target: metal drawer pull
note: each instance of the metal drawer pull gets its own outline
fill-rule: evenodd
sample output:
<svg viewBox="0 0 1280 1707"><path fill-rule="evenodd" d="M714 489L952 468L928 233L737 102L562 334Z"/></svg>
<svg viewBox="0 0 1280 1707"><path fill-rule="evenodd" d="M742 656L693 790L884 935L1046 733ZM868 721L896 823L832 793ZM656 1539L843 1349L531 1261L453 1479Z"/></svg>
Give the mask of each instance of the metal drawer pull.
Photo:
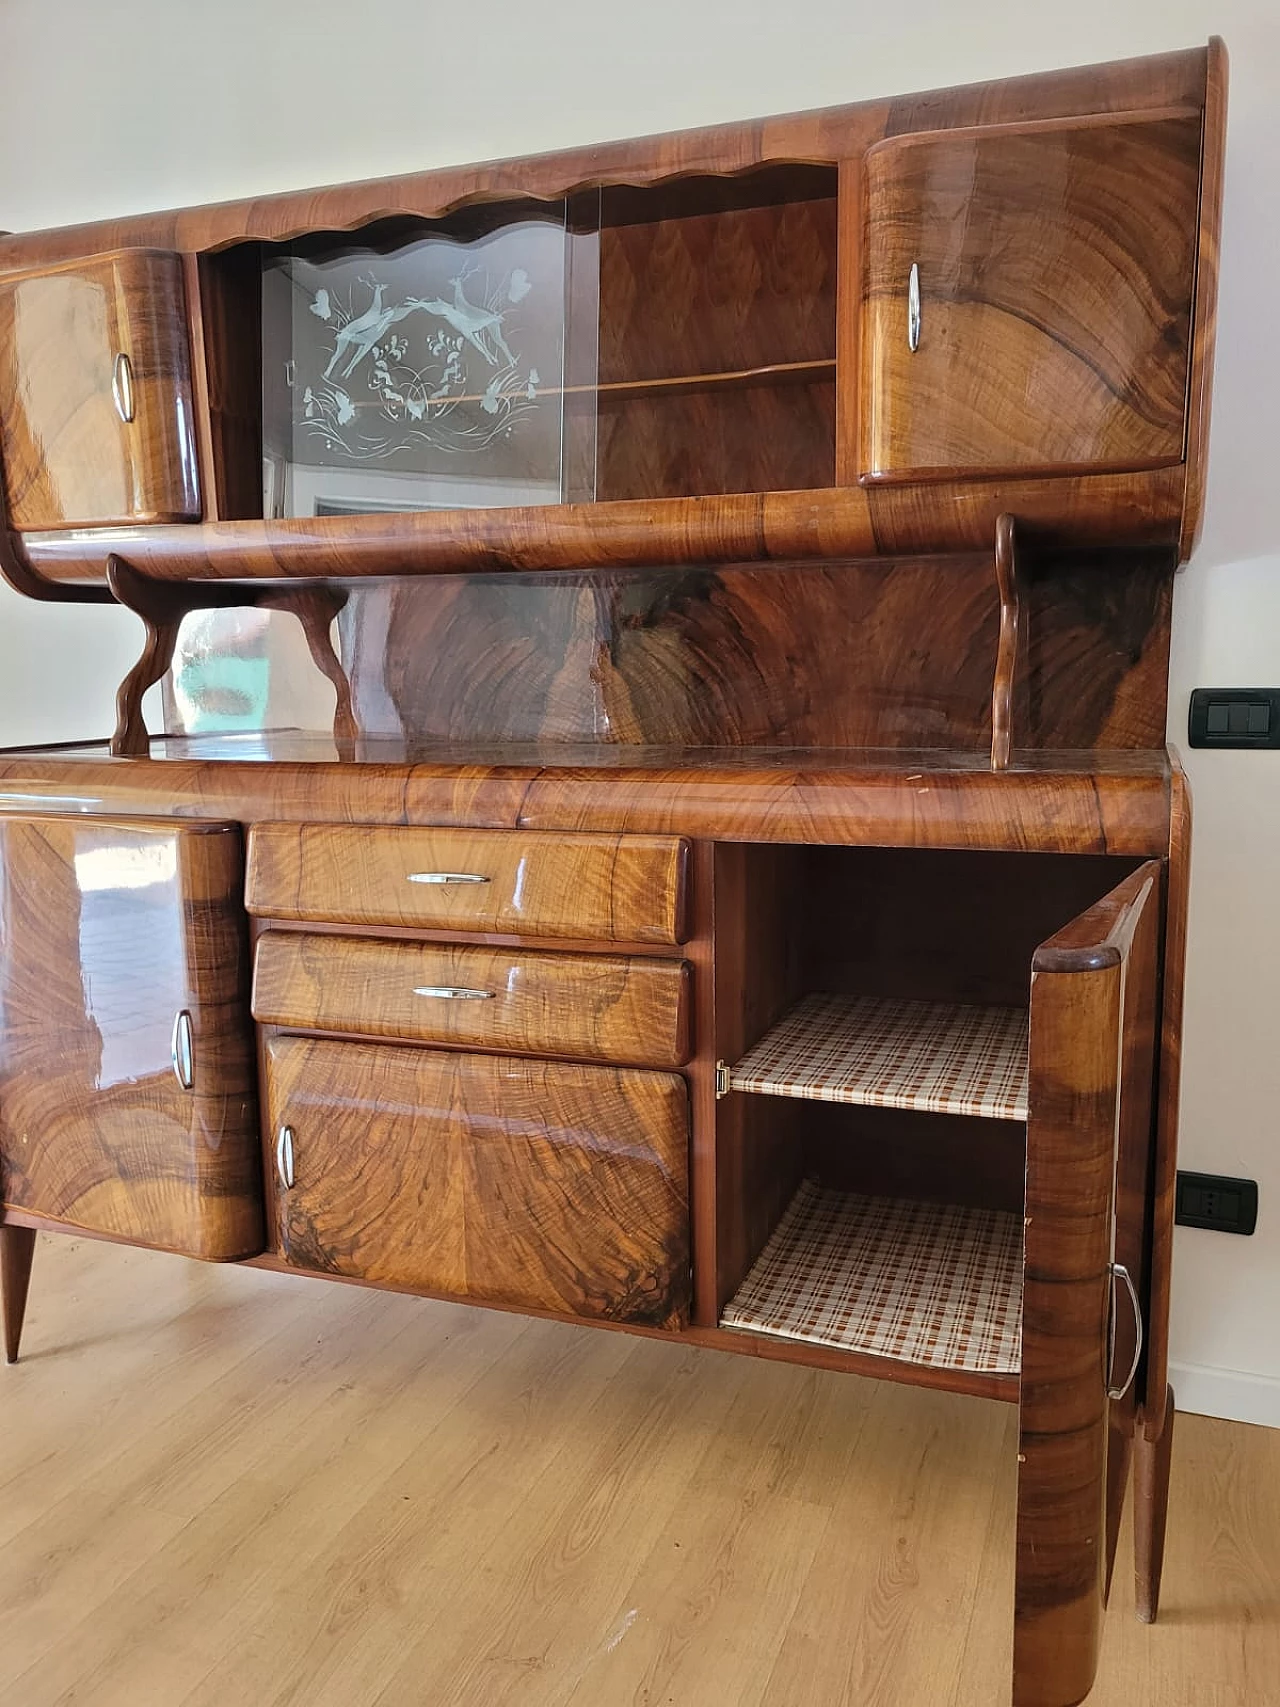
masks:
<svg viewBox="0 0 1280 1707"><path fill-rule="evenodd" d="M175 1078L182 1089L188 1091L193 1088L193 1045L192 1018L190 1012L184 1009L176 1013L171 1038L171 1063Z"/></svg>
<svg viewBox="0 0 1280 1707"><path fill-rule="evenodd" d="M420 872L408 874L408 882L431 885L484 884L491 880L486 876L475 874L447 872Z"/></svg>
<svg viewBox="0 0 1280 1707"><path fill-rule="evenodd" d="M282 1187L286 1190L292 1189L295 1180L294 1163L294 1136L292 1128L286 1124L282 1124L278 1133L276 1148L276 1165L278 1178Z"/></svg>
<svg viewBox="0 0 1280 1707"><path fill-rule="evenodd" d="M1140 1302L1134 1281L1126 1265L1114 1262L1110 1266L1113 1279L1113 1290L1108 1342L1108 1372L1110 1377L1113 1368L1115 1347L1115 1304L1114 1279L1122 1280L1127 1290L1133 1312L1135 1331L1135 1344L1131 1366L1122 1386L1108 1386L1107 1397L1112 1400L1120 1400L1126 1395L1136 1376L1144 1345L1143 1323Z"/></svg>
<svg viewBox="0 0 1280 1707"><path fill-rule="evenodd" d="M921 308L919 274L918 264L913 263L910 270L908 285L908 340L909 348L913 353L918 349L921 335Z"/></svg>
<svg viewBox="0 0 1280 1707"><path fill-rule="evenodd" d="M485 1000L494 998L494 991L463 987L437 986L414 987L414 994L422 997L465 1000Z"/></svg>
<svg viewBox="0 0 1280 1707"><path fill-rule="evenodd" d="M127 424L134 420L135 406L132 366L129 356L124 352L119 352L114 359L111 383L113 401L120 420Z"/></svg>

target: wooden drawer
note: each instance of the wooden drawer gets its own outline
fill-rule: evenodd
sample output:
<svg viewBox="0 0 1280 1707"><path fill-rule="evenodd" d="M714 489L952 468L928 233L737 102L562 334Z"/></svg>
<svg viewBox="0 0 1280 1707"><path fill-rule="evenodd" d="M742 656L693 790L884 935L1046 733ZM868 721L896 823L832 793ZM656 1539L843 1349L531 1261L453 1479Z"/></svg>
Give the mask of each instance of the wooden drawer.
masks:
<svg viewBox="0 0 1280 1707"><path fill-rule="evenodd" d="M678 1067L688 1059L688 968L683 962L622 956L532 952L431 943L404 943L280 930L266 932L258 942L252 1008L259 1022L288 1027L663 1067Z"/></svg>
<svg viewBox="0 0 1280 1707"><path fill-rule="evenodd" d="M690 1288L687 1163L687 1096L682 1078L668 1074L276 1036L266 1048L264 1092L277 1149L274 1247L290 1265L409 1289L598 1318L670 1326L687 1322Z"/></svg>
<svg viewBox="0 0 1280 1707"><path fill-rule="evenodd" d="M0 443L11 525L21 529L50 529L82 524L157 522L197 518L200 512L184 290L181 257L167 252L136 248L0 280Z"/></svg>
<svg viewBox="0 0 1280 1707"><path fill-rule="evenodd" d="M250 838L247 906L252 913L284 919L457 930L561 939L673 944L684 941L687 843L677 837L585 835L461 829L269 824L254 826Z"/></svg>

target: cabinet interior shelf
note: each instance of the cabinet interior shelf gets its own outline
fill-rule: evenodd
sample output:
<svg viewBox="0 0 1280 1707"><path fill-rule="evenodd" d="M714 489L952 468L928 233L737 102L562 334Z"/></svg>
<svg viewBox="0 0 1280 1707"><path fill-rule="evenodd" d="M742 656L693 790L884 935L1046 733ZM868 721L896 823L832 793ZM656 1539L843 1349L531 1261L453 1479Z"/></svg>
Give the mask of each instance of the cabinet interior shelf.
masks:
<svg viewBox="0 0 1280 1707"><path fill-rule="evenodd" d="M1017 1375L1020 1368L1023 1270L1021 1217L1007 1211L873 1197L828 1188L811 1179L803 1182L761 1254L721 1316L725 1328L827 1346L926 1367L990 1375Z"/></svg>
<svg viewBox="0 0 1280 1707"><path fill-rule="evenodd" d="M730 1071L730 1088L736 1091L850 1104L1026 1122L1028 1115L1028 1017L1026 1009L833 994L809 994L790 1010Z"/></svg>

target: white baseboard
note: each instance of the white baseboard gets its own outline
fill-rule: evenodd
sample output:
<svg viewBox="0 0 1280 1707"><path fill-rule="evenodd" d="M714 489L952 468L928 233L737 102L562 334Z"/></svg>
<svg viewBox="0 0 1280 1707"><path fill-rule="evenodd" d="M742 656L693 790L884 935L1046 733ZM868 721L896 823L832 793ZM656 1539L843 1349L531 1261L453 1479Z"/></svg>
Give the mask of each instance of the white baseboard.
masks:
<svg viewBox="0 0 1280 1707"><path fill-rule="evenodd" d="M1171 1362L1169 1379L1175 1391L1177 1410L1280 1429L1280 1379L1264 1375L1196 1364Z"/></svg>

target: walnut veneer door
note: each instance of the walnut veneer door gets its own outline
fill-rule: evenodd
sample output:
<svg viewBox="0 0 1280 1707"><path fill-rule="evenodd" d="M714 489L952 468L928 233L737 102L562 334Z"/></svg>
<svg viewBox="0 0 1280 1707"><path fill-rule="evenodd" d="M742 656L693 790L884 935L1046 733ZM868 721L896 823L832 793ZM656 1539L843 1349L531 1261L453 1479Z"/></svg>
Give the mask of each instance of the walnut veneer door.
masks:
<svg viewBox="0 0 1280 1707"><path fill-rule="evenodd" d="M1134 1418L1134 1386L1125 1382L1136 1359L1137 1327L1128 1289L1112 1264L1122 1264L1143 1299L1158 971L1160 867L1150 861L1035 952L1032 975L1014 1670L1014 1707L1073 1707L1088 1693L1096 1668L1108 1574L1108 1537L1114 1543ZM1111 1386L1127 1388L1118 1401L1107 1398Z"/></svg>
<svg viewBox="0 0 1280 1707"><path fill-rule="evenodd" d="M415 1290L612 1320L671 1326L687 1322L690 1287L686 1086L676 1074L275 1036L266 1048L266 1097L275 1153L275 1236L277 1251L292 1265Z"/></svg>
<svg viewBox="0 0 1280 1707"><path fill-rule="evenodd" d="M38 531L75 525L186 520L200 515L183 276L180 257L165 251L127 250L0 281L0 448L11 526Z"/></svg>
<svg viewBox="0 0 1280 1707"><path fill-rule="evenodd" d="M862 333L861 464L864 479L905 479L1090 468L1148 469L1182 460L1199 186L1201 121L1198 111L1159 115L1118 115L905 136L880 143L865 156L865 259Z"/></svg>
<svg viewBox="0 0 1280 1707"><path fill-rule="evenodd" d="M231 1259L256 1253L263 1245L262 1193L247 985L247 945L242 908L242 845L238 826L0 815L0 1190L5 1205L101 1233L210 1259Z"/></svg>

